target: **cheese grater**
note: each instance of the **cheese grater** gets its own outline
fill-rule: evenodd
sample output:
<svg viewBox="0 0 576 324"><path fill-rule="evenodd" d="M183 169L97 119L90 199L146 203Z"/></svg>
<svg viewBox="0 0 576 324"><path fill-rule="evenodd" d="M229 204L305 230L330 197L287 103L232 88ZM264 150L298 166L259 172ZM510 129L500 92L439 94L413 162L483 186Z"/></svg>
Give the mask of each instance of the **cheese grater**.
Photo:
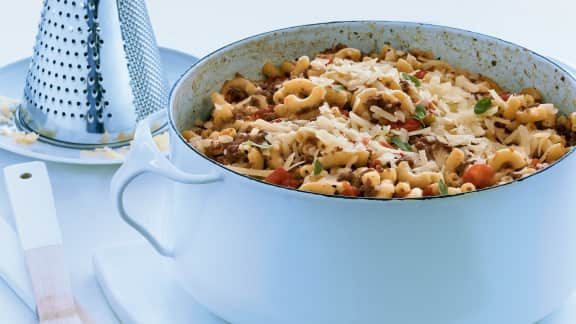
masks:
<svg viewBox="0 0 576 324"><path fill-rule="evenodd" d="M144 0L44 0L34 51L27 75L23 100L16 116L18 126L24 130L38 133L41 140L62 146L84 149L102 146L120 146L130 141L137 122L150 115L156 130L165 125L163 110L168 104L168 87L164 77L159 52L147 12Z"/></svg>

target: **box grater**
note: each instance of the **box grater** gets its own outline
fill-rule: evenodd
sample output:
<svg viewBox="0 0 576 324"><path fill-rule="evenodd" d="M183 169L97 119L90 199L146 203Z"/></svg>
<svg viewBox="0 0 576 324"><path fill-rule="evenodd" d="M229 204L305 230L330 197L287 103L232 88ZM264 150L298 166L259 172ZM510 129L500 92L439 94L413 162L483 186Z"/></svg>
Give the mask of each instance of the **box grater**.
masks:
<svg viewBox="0 0 576 324"><path fill-rule="evenodd" d="M165 123L163 111L168 101L168 87L164 77L158 49L144 0L44 0L34 51L27 75L23 101L17 113L17 123L20 128L40 134L40 139L57 145L84 149L102 146L119 146L129 142L137 122L152 114L155 128L160 129Z"/></svg>

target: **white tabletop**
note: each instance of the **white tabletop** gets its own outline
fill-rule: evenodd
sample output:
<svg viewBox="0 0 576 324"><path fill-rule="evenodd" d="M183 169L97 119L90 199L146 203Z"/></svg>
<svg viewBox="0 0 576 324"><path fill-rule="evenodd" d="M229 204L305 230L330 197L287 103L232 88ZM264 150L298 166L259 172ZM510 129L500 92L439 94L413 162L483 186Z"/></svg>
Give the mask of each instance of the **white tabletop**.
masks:
<svg viewBox="0 0 576 324"><path fill-rule="evenodd" d="M313 1L307 0L277 1L206 1L201 3L188 0L148 0L148 8L160 45L178 49L200 57L232 41L257 33L288 26L323 21L369 19L419 21L453 26L493 35L522 45L541 53L568 62L576 62L576 45L573 35L576 30L576 4L566 0L534 0L514 1L490 0L478 1L419 0L405 1ZM56 203L62 227L68 262L71 270L74 291L81 302L99 323L117 323L116 319L108 307L95 280L91 262L91 254L95 247L138 239L135 233L119 219L112 207L108 194L109 180L116 167L86 167L57 164L48 164L52 178ZM30 55L33 44L41 6L41 0L0 1L0 66ZM6 323L11 314L23 307L0 281L0 323ZM0 167L29 160L0 150ZM0 184L0 215L9 215L8 201L4 187ZM143 191L151 189L152 180L148 179L137 189Z"/></svg>

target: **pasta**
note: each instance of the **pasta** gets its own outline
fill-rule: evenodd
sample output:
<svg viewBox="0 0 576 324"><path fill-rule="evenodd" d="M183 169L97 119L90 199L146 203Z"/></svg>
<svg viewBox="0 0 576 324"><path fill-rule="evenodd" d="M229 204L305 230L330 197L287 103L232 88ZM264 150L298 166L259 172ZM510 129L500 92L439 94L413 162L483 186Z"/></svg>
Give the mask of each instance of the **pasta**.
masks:
<svg viewBox="0 0 576 324"><path fill-rule="evenodd" d="M211 94L213 108L210 120L197 122L194 128L183 130L182 134L197 150L234 171L278 185L306 191L330 195L384 198L407 198L464 193L516 180L542 169L560 158L570 150L576 138L576 113L563 116L553 104L544 102L544 96L534 87L514 93L505 91L494 81L484 76L451 66L448 62L435 59L431 52L415 49L406 53L385 44L379 53L366 54L355 48L338 45L313 57L305 56L282 62L266 62L262 67L263 80L248 80L240 74L225 82L220 90Z"/></svg>

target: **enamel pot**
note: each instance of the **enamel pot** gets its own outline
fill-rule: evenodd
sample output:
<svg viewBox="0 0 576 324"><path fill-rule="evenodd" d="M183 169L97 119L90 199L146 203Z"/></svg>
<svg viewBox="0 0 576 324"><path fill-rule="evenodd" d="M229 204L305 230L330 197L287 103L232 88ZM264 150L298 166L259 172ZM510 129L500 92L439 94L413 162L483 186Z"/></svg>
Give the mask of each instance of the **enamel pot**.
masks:
<svg viewBox="0 0 576 324"><path fill-rule="evenodd" d="M168 109L171 141L170 159L165 158L155 147L146 122L139 126L132 151L113 179L112 196L123 219L143 235L159 253L170 258L171 270L177 280L194 298L216 314L234 324L295 324L417 323L438 324L534 323L562 305L576 286L576 218L573 201L576 190L576 158L572 151L548 168L518 181L475 192L434 198L384 200L327 196L293 190L265 183L231 171L204 156L187 144L180 131L191 128L197 118L208 119L211 109L209 94L238 71L250 78L259 78L262 65L266 61L276 62L316 53L340 43L369 52L377 51L386 42L399 49L423 48L454 65L487 75L512 91L534 86L566 114L576 106L576 81L570 73L550 60L522 47L488 36L446 27L415 23L365 21L324 23L289 28L262 34L233 43L205 57L189 69L173 88ZM148 171L175 180L168 197L171 210L151 219L126 213L122 197L124 190L133 179Z"/></svg>

